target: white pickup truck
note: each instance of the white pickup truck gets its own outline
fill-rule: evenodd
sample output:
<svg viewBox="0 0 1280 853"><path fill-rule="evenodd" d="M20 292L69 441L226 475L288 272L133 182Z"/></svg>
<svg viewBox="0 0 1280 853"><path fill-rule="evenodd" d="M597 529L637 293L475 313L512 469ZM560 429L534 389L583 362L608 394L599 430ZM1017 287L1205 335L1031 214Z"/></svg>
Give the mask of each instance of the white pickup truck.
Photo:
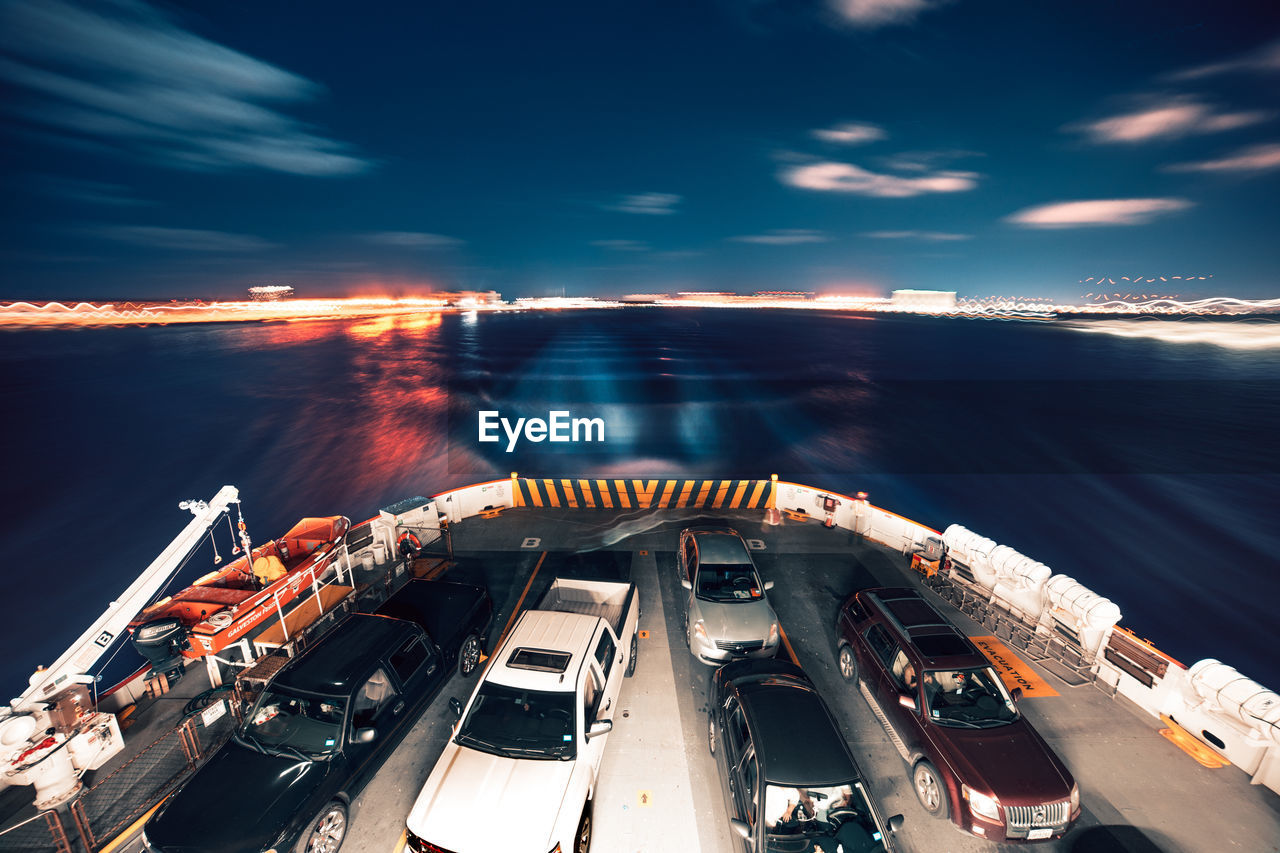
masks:
<svg viewBox="0 0 1280 853"><path fill-rule="evenodd" d="M536 608L524 612L493 657L466 706L450 700L460 721L407 818L407 849L423 853L583 853L589 849L592 826L590 804L596 790L599 769L624 675L631 676L636 664L639 601L632 583L557 578Z"/></svg>

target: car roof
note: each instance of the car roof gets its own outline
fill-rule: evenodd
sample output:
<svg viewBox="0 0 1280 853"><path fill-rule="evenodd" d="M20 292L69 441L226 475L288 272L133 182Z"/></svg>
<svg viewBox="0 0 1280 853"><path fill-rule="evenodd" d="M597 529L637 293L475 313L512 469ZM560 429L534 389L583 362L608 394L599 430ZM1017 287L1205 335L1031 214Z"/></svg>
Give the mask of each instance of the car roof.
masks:
<svg viewBox="0 0 1280 853"><path fill-rule="evenodd" d="M693 535L697 542L700 565L729 564L740 565L753 563L745 543L737 531L726 528L694 530Z"/></svg>
<svg viewBox="0 0 1280 853"><path fill-rule="evenodd" d="M880 610L921 660L925 668L964 668L988 665L989 661L977 649L970 640L951 623L914 588L881 588L863 591L860 595L879 605Z"/></svg>
<svg viewBox="0 0 1280 853"><path fill-rule="evenodd" d="M415 625L403 620L372 614L353 614L321 638L316 644L288 662L273 679L272 686L281 686L325 696L345 696L366 679L383 652L400 640L415 634Z"/></svg>
<svg viewBox="0 0 1280 853"><path fill-rule="evenodd" d="M779 660L741 661L749 666L730 665L729 678L736 688L749 726L763 778L769 783L799 786L816 786L849 782L862 776L848 749L847 744L813 684L798 666Z"/></svg>
<svg viewBox="0 0 1280 853"><path fill-rule="evenodd" d="M581 666L591 653L591 642L600 624L600 617L591 615L560 611L527 610L523 613L486 674L485 680L515 688L554 691L574 690ZM536 650L568 653L570 657L563 671L551 671L510 664L513 657L519 650Z"/></svg>

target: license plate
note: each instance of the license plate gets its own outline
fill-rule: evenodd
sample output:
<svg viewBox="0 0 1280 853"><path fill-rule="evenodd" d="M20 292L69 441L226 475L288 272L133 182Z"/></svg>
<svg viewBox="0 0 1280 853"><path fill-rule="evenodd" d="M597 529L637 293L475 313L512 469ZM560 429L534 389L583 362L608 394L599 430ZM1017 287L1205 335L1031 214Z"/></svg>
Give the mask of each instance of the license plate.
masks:
<svg viewBox="0 0 1280 853"><path fill-rule="evenodd" d="M1037 828L1028 830L1027 840L1041 840L1050 838L1052 836L1053 832L1052 828Z"/></svg>

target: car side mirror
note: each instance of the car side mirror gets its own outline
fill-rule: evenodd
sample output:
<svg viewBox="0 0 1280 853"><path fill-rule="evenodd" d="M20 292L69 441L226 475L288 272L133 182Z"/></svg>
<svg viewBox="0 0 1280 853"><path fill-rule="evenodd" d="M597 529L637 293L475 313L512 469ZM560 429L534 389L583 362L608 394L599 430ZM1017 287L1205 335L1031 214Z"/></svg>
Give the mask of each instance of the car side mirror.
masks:
<svg viewBox="0 0 1280 853"><path fill-rule="evenodd" d="M775 584L774 581L765 581L763 587L766 592L773 589Z"/></svg>
<svg viewBox="0 0 1280 853"><path fill-rule="evenodd" d="M681 585L683 589L690 591L693 589L692 582L686 578L681 578Z"/></svg>
<svg viewBox="0 0 1280 853"><path fill-rule="evenodd" d="M1023 696L1023 691L1021 687L1015 687L1011 692L1011 697L1015 703L1021 700Z"/></svg>
<svg viewBox="0 0 1280 853"><path fill-rule="evenodd" d="M448 700L448 704L456 719L461 719L463 708L461 703L456 697L452 697Z"/></svg>
<svg viewBox="0 0 1280 853"><path fill-rule="evenodd" d="M916 699L912 696L907 694L899 694L899 704L903 707L907 708L913 711L917 709Z"/></svg>
<svg viewBox="0 0 1280 853"><path fill-rule="evenodd" d="M589 740L595 737L609 733L613 727L613 722L607 719L594 721L586 733L586 739Z"/></svg>
<svg viewBox="0 0 1280 853"><path fill-rule="evenodd" d="M751 840L751 829L745 822L739 819L731 819L730 823L733 830L742 838L746 840Z"/></svg>
<svg viewBox="0 0 1280 853"><path fill-rule="evenodd" d="M377 729L373 727L366 727L355 730L355 741L362 744L369 743L376 739L377 735Z"/></svg>
<svg viewBox="0 0 1280 853"><path fill-rule="evenodd" d="M888 820L888 828L891 833L896 833L904 825L905 819L904 814L898 814L891 816Z"/></svg>

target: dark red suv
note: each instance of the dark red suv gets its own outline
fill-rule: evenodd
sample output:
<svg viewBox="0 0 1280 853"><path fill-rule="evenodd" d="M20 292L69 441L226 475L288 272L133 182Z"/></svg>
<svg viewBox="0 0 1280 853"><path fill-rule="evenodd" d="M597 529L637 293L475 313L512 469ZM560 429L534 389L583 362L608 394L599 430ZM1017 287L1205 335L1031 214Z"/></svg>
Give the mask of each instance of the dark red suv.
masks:
<svg viewBox="0 0 1280 853"><path fill-rule="evenodd" d="M981 837L999 841L1041 840L1061 837L1080 814L1078 787L1069 771L1016 707L1021 690L1008 692L987 659L917 591L906 587L862 590L843 603L838 619L839 666L844 679L855 684L910 769L914 791L925 810L937 817L950 817L958 826Z"/></svg>

